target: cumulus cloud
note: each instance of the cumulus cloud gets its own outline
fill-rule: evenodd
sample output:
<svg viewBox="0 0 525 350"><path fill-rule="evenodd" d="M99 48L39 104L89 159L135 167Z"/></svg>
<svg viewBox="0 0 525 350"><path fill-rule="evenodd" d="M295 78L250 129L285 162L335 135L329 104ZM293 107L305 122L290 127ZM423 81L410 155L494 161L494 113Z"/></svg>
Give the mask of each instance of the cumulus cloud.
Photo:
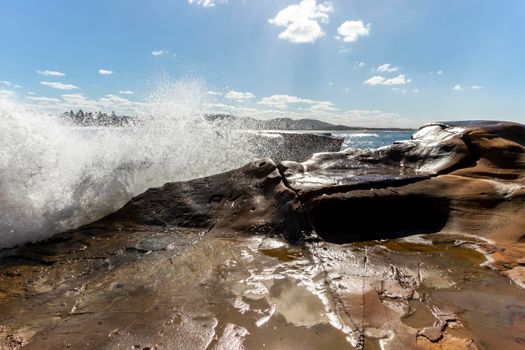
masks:
<svg viewBox="0 0 525 350"><path fill-rule="evenodd" d="M134 93L133 91L127 90L123 90L119 91L119 94L126 95L133 95Z"/></svg>
<svg viewBox="0 0 525 350"><path fill-rule="evenodd" d="M315 104L314 104L307 109L310 111L319 111L332 112L339 111L339 108L335 107L333 104L333 103L326 101L319 101L319 103Z"/></svg>
<svg viewBox="0 0 525 350"><path fill-rule="evenodd" d="M207 94L214 96L218 96L222 95L222 93L210 90L206 92L208 93Z"/></svg>
<svg viewBox="0 0 525 350"><path fill-rule="evenodd" d="M110 75L114 74L114 71L105 69L99 69L98 72L100 75Z"/></svg>
<svg viewBox="0 0 525 350"><path fill-rule="evenodd" d="M76 94L62 94L63 102L60 107L63 110L80 108L85 109L90 109L94 110L101 109L97 101L89 99L82 94L78 93Z"/></svg>
<svg viewBox="0 0 525 350"><path fill-rule="evenodd" d="M377 67L376 70L379 72L394 72L398 70L398 67L395 67L388 63L384 64L383 64Z"/></svg>
<svg viewBox="0 0 525 350"><path fill-rule="evenodd" d="M80 89L76 86L71 84L65 84L57 82L55 82L41 81L40 84L54 89L63 90L69 90Z"/></svg>
<svg viewBox="0 0 525 350"><path fill-rule="evenodd" d="M40 103L56 103L60 102L60 100L56 98L43 97L37 96L27 96L26 99Z"/></svg>
<svg viewBox="0 0 525 350"><path fill-rule="evenodd" d="M57 71L47 70L37 70L37 73L44 76L65 76L65 73Z"/></svg>
<svg viewBox="0 0 525 350"><path fill-rule="evenodd" d="M93 100L88 98L81 94L64 94L62 96L64 101L63 108L68 107L65 109L72 109L81 108L95 110L101 110L108 109L125 113L133 112L139 106L143 104L139 102L133 102L125 98L110 94L106 95L98 100Z"/></svg>
<svg viewBox="0 0 525 350"><path fill-rule="evenodd" d="M228 1L226 0L188 0L189 5L190 4L194 4L199 5L205 7L213 7L218 3L225 3Z"/></svg>
<svg viewBox="0 0 525 350"><path fill-rule="evenodd" d="M471 89L475 90L479 90L484 88L483 87L479 85L473 85L472 84Z"/></svg>
<svg viewBox="0 0 525 350"><path fill-rule="evenodd" d="M382 118L380 119L387 118L395 118L400 117L400 115L396 113L390 113L384 112L380 110L362 110L354 109L345 112L345 116L355 119L375 119Z"/></svg>
<svg viewBox="0 0 525 350"><path fill-rule="evenodd" d="M292 43L312 43L325 35L320 24L329 22L329 14L334 11L330 3L325 2L318 4L316 0L302 0L298 5L291 5L278 12L276 16L268 21L275 26L285 27L286 29L280 33L278 37L283 40L286 40Z"/></svg>
<svg viewBox="0 0 525 350"><path fill-rule="evenodd" d="M163 50L159 50L157 51L153 51L150 53L154 56L160 56L164 54L166 52Z"/></svg>
<svg viewBox="0 0 525 350"><path fill-rule="evenodd" d="M456 84L452 89L456 91L460 91L464 89L464 87L462 85L458 84Z"/></svg>
<svg viewBox="0 0 525 350"><path fill-rule="evenodd" d="M317 105L314 109L320 110L322 109L326 110L330 108L335 108L332 102L326 101L320 101L302 98L294 96L286 95L272 95L272 96L264 98L257 102L258 104L282 109L288 108L291 105L299 105L301 104L306 105L310 105L310 109Z"/></svg>
<svg viewBox="0 0 525 350"><path fill-rule="evenodd" d="M364 110L354 109L345 112L341 115L334 116L333 119L338 118L344 125L359 126L374 126L379 125L383 126L410 127L414 127L414 121L408 120L397 113L387 112L379 110ZM424 123L427 121L418 121L415 123Z"/></svg>
<svg viewBox="0 0 525 350"><path fill-rule="evenodd" d="M399 75L393 78L388 79L382 76L374 76L365 81L364 80L364 84L373 86L376 85L403 85L408 83L411 82L411 79L407 79L405 75L403 74L399 74Z"/></svg>
<svg viewBox="0 0 525 350"><path fill-rule="evenodd" d="M78 93L76 94L63 94L62 97L64 100L65 101L69 103L83 103L89 100L82 94Z"/></svg>
<svg viewBox="0 0 525 350"><path fill-rule="evenodd" d="M8 87L12 85L12 82L10 81L2 80L1 82L0 80L0 84L5 86L9 86Z"/></svg>
<svg viewBox="0 0 525 350"><path fill-rule="evenodd" d="M370 35L371 24L365 25L361 19L356 21L346 21L340 25L337 31L339 35L336 38L343 41L348 43L357 41L361 37Z"/></svg>
<svg viewBox="0 0 525 350"><path fill-rule="evenodd" d="M109 94L107 95L106 95L98 101L103 105L112 106L125 106L130 104L131 102L127 99L115 95Z"/></svg>
<svg viewBox="0 0 525 350"><path fill-rule="evenodd" d="M6 98L10 99L14 97L15 95L14 91L9 90L1 88L0 89L0 98Z"/></svg>
<svg viewBox="0 0 525 350"><path fill-rule="evenodd" d="M358 69L359 68L363 68L366 64L363 62L359 61L355 61L354 64L354 68Z"/></svg>
<svg viewBox="0 0 525 350"><path fill-rule="evenodd" d="M255 95L253 93L249 92L240 92L232 90L231 90L224 96L228 99L237 100L245 100L250 99L255 97Z"/></svg>

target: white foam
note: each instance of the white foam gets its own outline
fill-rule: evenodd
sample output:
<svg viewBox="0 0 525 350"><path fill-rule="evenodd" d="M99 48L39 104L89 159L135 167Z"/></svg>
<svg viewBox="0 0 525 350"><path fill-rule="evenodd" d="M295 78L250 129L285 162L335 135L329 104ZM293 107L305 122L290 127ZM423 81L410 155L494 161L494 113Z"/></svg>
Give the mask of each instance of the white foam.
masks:
<svg viewBox="0 0 525 350"><path fill-rule="evenodd" d="M57 232L91 222L119 208L133 196L141 193L151 187L160 186L169 181L178 181L209 175L238 167L252 159L252 153L246 141L224 128L219 131L203 120L206 87L196 82L178 82L162 86L137 112L144 122L132 127L91 128L73 127L62 122L56 117L33 111L5 96L0 98L0 248L45 238Z"/></svg>

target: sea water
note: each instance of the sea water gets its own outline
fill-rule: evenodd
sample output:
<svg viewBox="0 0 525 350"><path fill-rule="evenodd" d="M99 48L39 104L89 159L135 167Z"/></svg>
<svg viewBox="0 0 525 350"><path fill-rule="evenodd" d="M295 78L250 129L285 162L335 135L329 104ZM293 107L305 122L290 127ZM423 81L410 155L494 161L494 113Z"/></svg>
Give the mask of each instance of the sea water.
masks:
<svg viewBox="0 0 525 350"><path fill-rule="evenodd" d="M362 131L345 132L337 131L331 132L332 135L344 138L342 149L351 148L365 149L370 148L377 148L393 144L396 141L407 140L411 138L413 131L370 131L364 130Z"/></svg>

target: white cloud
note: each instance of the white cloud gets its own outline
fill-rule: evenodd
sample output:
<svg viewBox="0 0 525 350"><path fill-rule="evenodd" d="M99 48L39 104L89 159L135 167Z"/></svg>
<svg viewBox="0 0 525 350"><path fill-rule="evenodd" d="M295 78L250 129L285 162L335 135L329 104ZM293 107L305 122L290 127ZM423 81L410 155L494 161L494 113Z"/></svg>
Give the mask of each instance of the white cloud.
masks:
<svg viewBox="0 0 525 350"><path fill-rule="evenodd" d="M127 99L114 95L110 94L106 95L98 101L103 105L106 105L110 107L117 106L119 107L124 106L131 104L131 102Z"/></svg>
<svg viewBox="0 0 525 350"><path fill-rule="evenodd" d="M452 89L455 91L462 91L466 89L468 89L468 87L466 87L460 84L456 84ZM470 88L470 89L475 90L479 90L483 89L483 86L477 85L472 85Z"/></svg>
<svg viewBox="0 0 525 350"><path fill-rule="evenodd" d="M359 37L371 35L370 34L371 23L366 25L360 20L356 21L346 21L340 25L337 31L339 35L336 38L345 42L353 42L358 41Z"/></svg>
<svg viewBox="0 0 525 350"><path fill-rule="evenodd" d="M20 88L22 88L22 86L15 84L14 84L10 81L2 80L1 82L0 80L0 85L2 85L6 87Z"/></svg>
<svg viewBox="0 0 525 350"><path fill-rule="evenodd" d="M28 96L27 99L33 101L40 103L56 103L60 102L60 100L56 98L42 97L32 96Z"/></svg>
<svg viewBox="0 0 525 350"><path fill-rule="evenodd" d="M205 7L214 7L216 3L225 3L228 1L226 0L188 0L189 5L190 4L194 4L199 5Z"/></svg>
<svg viewBox="0 0 525 350"><path fill-rule="evenodd" d="M398 67L392 66L391 64L387 63L385 64L383 64L377 67L376 70L379 72L394 72L398 70Z"/></svg>
<svg viewBox="0 0 525 350"><path fill-rule="evenodd" d="M366 64L363 62L359 61L355 61L354 64L354 68L358 69L359 68L363 68Z"/></svg>
<svg viewBox="0 0 525 350"><path fill-rule="evenodd" d="M232 90L231 90L224 96L228 99L237 100L244 100L254 98L255 96L253 93L249 92L240 92Z"/></svg>
<svg viewBox="0 0 525 350"><path fill-rule="evenodd" d="M339 111L339 108L336 108L331 102L325 101L320 101L320 103L316 104L313 105L308 108L309 111L319 111L332 112Z"/></svg>
<svg viewBox="0 0 525 350"><path fill-rule="evenodd" d="M442 75L443 73L443 71L442 70L438 70L437 73L438 75Z"/></svg>
<svg viewBox="0 0 525 350"><path fill-rule="evenodd" d="M82 94L76 93L78 94L63 94L62 97L64 101L62 109L66 110L67 109L75 109L79 108L88 109L100 109L96 101L95 100L91 100L86 97Z"/></svg>
<svg viewBox="0 0 525 350"><path fill-rule="evenodd" d="M373 86L374 85L403 85L408 83L411 82L411 79L407 79L405 75L403 74L399 74L399 75L393 78L388 79L378 75L379 76L374 76L365 81L364 80L364 84Z"/></svg>
<svg viewBox="0 0 525 350"><path fill-rule="evenodd" d="M119 94L126 95L133 95L134 93L133 91L127 90L123 90L119 91Z"/></svg>
<svg viewBox="0 0 525 350"><path fill-rule="evenodd" d="M5 89L0 89L0 98L5 98L10 99L14 97L15 95L15 93L13 91Z"/></svg>
<svg viewBox="0 0 525 350"><path fill-rule="evenodd" d="M37 73L44 76L65 76L65 73L59 72L60 71L43 70L37 70Z"/></svg>
<svg viewBox="0 0 525 350"><path fill-rule="evenodd" d="M403 88L399 88L395 87L391 89L394 91L402 94L411 93L419 93L419 89L416 88L416 89L411 90Z"/></svg>
<svg viewBox="0 0 525 350"><path fill-rule="evenodd" d="M80 108L98 110L108 109L117 110L128 109L133 107L139 104L129 101L129 100L112 94L106 95L98 100L93 100L89 99L82 94L63 94L62 97L64 101L63 109L73 109Z"/></svg>
<svg viewBox="0 0 525 350"><path fill-rule="evenodd" d="M206 92L208 93L207 94L215 96L219 96L223 94L222 93L210 90Z"/></svg>
<svg viewBox="0 0 525 350"><path fill-rule="evenodd" d="M73 103L81 101L85 101L89 100L82 94L78 93L74 94L63 94L62 97L66 102L71 102Z"/></svg>
<svg viewBox="0 0 525 350"><path fill-rule="evenodd" d="M110 75L114 74L114 71L105 69L99 69L98 72L100 75Z"/></svg>
<svg viewBox="0 0 525 350"><path fill-rule="evenodd" d="M69 84L65 84L57 82L53 82L41 81L40 84L46 86L50 87L54 89L63 90L69 90L78 89L78 87L74 85Z"/></svg>
<svg viewBox="0 0 525 350"><path fill-rule="evenodd" d="M251 105L223 102L215 102L205 103L204 107L206 112L211 114L218 113L230 114L241 117L246 116L261 119L282 118L303 119L307 118L320 120L336 124L364 127L415 127L431 121L423 118L417 120L404 118L400 114L388 112L384 112L380 110L362 110L358 109L344 110L340 109L330 101L322 101L303 98L295 96L280 94L261 98L256 105Z"/></svg>
<svg viewBox="0 0 525 350"><path fill-rule="evenodd" d="M299 97L287 95L272 95L272 96L264 98L257 102L258 104L268 106L275 108L285 109L289 107L289 105L299 105L301 104L306 105L310 105L310 109L314 106L318 106L317 109L326 109L334 106L332 102L326 101L319 101L308 99L304 99Z"/></svg>
<svg viewBox="0 0 525 350"><path fill-rule="evenodd" d="M414 121L403 118L398 113L386 112L379 110L365 110L353 109L346 112L340 116L338 115L333 117L340 120L341 123L352 126L365 126L400 127L414 127ZM421 124L422 124L428 121L422 121Z"/></svg>
<svg viewBox="0 0 525 350"><path fill-rule="evenodd" d="M320 24L329 22L329 14L333 12L333 8L329 3L325 2L318 4L316 0L302 0L298 5L291 5L278 12L276 16L268 21L270 24L287 28L279 34L278 38L294 43L312 43L325 35Z"/></svg>
<svg viewBox="0 0 525 350"><path fill-rule="evenodd" d="M166 52L163 50L159 50L157 51L153 51L150 53L154 56L160 56L164 54Z"/></svg>
<svg viewBox="0 0 525 350"><path fill-rule="evenodd" d="M345 112L345 115L351 118L362 119L362 118L371 119L390 117L399 117L399 114L395 113L387 113L380 110L362 110L355 109Z"/></svg>

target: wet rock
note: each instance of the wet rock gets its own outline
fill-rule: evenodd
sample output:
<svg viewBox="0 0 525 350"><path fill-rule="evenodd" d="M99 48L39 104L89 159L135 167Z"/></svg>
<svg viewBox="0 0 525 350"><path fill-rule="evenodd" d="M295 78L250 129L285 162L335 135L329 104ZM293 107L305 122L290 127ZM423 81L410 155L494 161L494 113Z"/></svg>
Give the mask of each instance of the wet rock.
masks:
<svg viewBox="0 0 525 350"><path fill-rule="evenodd" d="M119 211L88 227L118 227L123 228L176 226L249 232L282 234L294 240L314 233L323 239L339 243L438 232L471 234L502 242L517 242L522 238L525 225L525 192L524 182L525 156L525 127L518 124L498 122L434 123L423 127L410 140L373 150L349 150L333 153L321 153L302 163L288 161L276 164L270 159L259 160L233 171L201 179L178 183L168 183L161 188L151 189L131 201Z"/></svg>
<svg viewBox="0 0 525 350"><path fill-rule="evenodd" d="M418 331L418 336L423 336L432 342L438 342L443 336L443 330L441 326L434 326L430 327L426 327Z"/></svg>
<svg viewBox="0 0 525 350"><path fill-rule="evenodd" d="M339 242L389 237L424 232L441 232L471 234L503 242L507 241L518 242L525 226L525 127L519 124L498 122L480 122L476 123L456 123L432 124L421 128L411 140L374 150L357 151L353 150L336 153L318 154L302 164L287 163L281 164L281 171L285 173L288 185L298 194L313 228L321 238ZM352 224L348 226L349 216Z"/></svg>
<svg viewBox="0 0 525 350"><path fill-rule="evenodd" d="M418 337L417 343L421 349L436 350L478 350L479 348L476 344L472 339L465 338L461 338L446 334L441 340L437 342L433 342L429 340L425 337Z"/></svg>
<svg viewBox="0 0 525 350"><path fill-rule="evenodd" d="M118 228L122 229L184 227L253 233L268 233L281 235L292 241L316 239L339 243L400 237L416 234L436 232L477 236L503 244L514 244L521 246L525 223L525 127L519 124L502 122L451 122L430 124L421 128L410 140L397 142L390 146L367 150L348 150L332 153L321 153L302 163L286 161L276 164L271 159L263 159L226 173L181 183L168 183L161 188L151 189L131 201L120 210L87 228ZM520 286L523 282L520 264L516 260L523 256L524 247L513 259L492 257Z"/></svg>
<svg viewBox="0 0 525 350"><path fill-rule="evenodd" d="M301 206L294 191L285 185L275 163L269 159L261 159L234 171L186 182L169 183L160 188L151 189L133 199L120 210L93 224L87 225L85 229L95 228L132 229L143 227L149 228L186 227L208 229L225 229L250 233L266 233L270 232L285 233L290 237L299 237L305 226Z"/></svg>
<svg viewBox="0 0 525 350"><path fill-rule="evenodd" d="M522 349L525 317L525 294L500 273L514 279L523 274L525 204L525 131L522 125L507 123L441 123L423 127L411 140L374 150L317 154L304 163L259 160L236 170L201 179L163 185L134 198L120 210L92 224L61 234L50 240L2 252L0 266L0 348L50 349L67 348L189 348L224 348L231 344L249 349L267 348L336 349L379 347L383 349L476 349L479 343L488 348Z"/></svg>

